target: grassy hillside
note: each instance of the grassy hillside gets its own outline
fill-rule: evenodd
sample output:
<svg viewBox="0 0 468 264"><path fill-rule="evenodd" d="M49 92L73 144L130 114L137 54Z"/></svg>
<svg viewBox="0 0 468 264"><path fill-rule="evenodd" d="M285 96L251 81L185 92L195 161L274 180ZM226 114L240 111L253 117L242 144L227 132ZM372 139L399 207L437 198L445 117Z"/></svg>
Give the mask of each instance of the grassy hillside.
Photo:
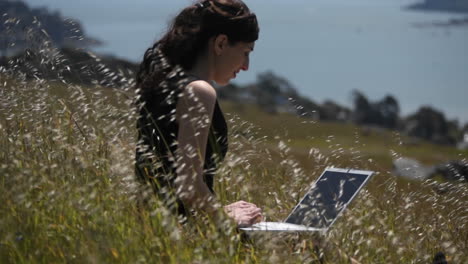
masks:
<svg viewBox="0 0 468 264"><path fill-rule="evenodd" d="M81 263L188 262L257 263L312 262L321 260L326 263L349 263L349 256L363 263L429 263L436 252L444 251L454 263L468 262L468 220L468 188L466 184L430 181L418 182L397 178L391 174L391 160L402 155L415 158L429 165L453 159L468 159L468 154L451 148L413 141L394 132L359 127L349 124L319 123L285 114L270 115L259 111L256 107L222 102L230 128L230 152L218 174L216 188L219 199L224 203L242 199L256 203L263 208L269 220L282 220L326 166L374 169L378 173L326 236L305 235L261 235L246 243L229 225L192 220L189 225L180 225L155 199L151 208L143 212L136 210L136 199L140 194L133 180L133 164L135 144L135 115L131 105L132 89L116 90L63 85L44 82L24 83L1 77L0 84L0 232L0 263L72 262Z"/></svg>

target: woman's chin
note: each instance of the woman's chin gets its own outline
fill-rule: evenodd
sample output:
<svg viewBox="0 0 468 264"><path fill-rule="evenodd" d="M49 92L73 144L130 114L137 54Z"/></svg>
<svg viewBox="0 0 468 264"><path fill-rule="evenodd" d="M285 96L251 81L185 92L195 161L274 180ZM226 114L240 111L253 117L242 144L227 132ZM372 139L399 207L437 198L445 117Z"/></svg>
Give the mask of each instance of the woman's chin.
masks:
<svg viewBox="0 0 468 264"><path fill-rule="evenodd" d="M216 84L220 86L224 86L229 84L230 80L229 79L227 80L218 80L216 81L215 79Z"/></svg>

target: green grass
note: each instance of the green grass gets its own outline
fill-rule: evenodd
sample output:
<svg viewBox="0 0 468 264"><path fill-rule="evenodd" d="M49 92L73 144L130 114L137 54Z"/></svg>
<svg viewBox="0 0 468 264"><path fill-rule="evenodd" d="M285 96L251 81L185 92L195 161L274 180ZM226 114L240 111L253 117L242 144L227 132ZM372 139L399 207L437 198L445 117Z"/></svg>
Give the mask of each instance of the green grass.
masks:
<svg viewBox="0 0 468 264"><path fill-rule="evenodd" d="M349 263L347 255L363 263L429 263L436 251L444 251L454 264L468 262L468 220L468 189L466 184L427 181L423 182L409 181L391 175L391 162L394 157L405 156L415 158L428 165L454 159L467 159L468 153L428 143L407 144L412 140L391 131L366 129L349 124L315 122L285 114L269 115L252 106L222 102L230 127L230 152L217 176L216 191L221 202L228 203L241 199L251 201L262 207L269 220L282 220L326 166L374 169L378 173L326 236L300 234L256 236L253 241L244 241L230 225L194 220L188 225L182 225L153 199L150 208L142 212L137 209L137 198L142 195L133 178L133 167L135 143L135 114L131 106L132 89L115 90L96 87L83 87L44 82L22 82L0 77L0 243L0 263L144 263L148 262L193 263L217 262L226 263L314 262L322 258L325 263ZM442 186L450 190L442 195L437 190Z"/></svg>

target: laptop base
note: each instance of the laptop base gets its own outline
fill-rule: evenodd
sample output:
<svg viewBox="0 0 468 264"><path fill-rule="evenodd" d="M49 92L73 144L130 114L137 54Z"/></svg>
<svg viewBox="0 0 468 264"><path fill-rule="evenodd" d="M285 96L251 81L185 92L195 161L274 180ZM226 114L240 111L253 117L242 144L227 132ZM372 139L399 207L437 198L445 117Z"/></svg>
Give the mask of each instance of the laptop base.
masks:
<svg viewBox="0 0 468 264"><path fill-rule="evenodd" d="M321 232L325 233L327 229L308 227L306 226L287 223L281 222L261 222L248 227L240 228L240 230L247 231L257 231L290 232Z"/></svg>

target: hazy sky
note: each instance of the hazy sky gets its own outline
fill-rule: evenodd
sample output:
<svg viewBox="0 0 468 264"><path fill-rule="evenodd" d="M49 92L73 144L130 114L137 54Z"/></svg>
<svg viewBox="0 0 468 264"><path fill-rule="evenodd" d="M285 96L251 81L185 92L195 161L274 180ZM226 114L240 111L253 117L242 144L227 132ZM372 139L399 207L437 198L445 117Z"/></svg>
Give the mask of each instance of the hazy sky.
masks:
<svg viewBox="0 0 468 264"><path fill-rule="evenodd" d="M253 82L258 73L270 70L290 80L302 94L318 102L330 99L345 105L351 105L350 94L353 89L360 89L372 100L377 100L388 94L394 95L400 103L403 115L416 111L421 105L429 105L446 113L448 118L456 118L468 123L468 107L465 101L468 96L468 27L455 27L447 28L437 27L417 28L415 24L445 21L465 16L445 13L430 13L405 11L401 8L418 0L245 0L250 8L257 13L261 29L260 38L252 55L250 72L241 73L235 81L239 83ZM32 6L46 6L52 10L59 10L63 15L79 19L90 36L102 40L105 44L96 51L111 54L137 62L141 59L144 52L164 31L169 20L182 8L193 1L143 0L81 0L77 1L59 0L26 0Z"/></svg>

